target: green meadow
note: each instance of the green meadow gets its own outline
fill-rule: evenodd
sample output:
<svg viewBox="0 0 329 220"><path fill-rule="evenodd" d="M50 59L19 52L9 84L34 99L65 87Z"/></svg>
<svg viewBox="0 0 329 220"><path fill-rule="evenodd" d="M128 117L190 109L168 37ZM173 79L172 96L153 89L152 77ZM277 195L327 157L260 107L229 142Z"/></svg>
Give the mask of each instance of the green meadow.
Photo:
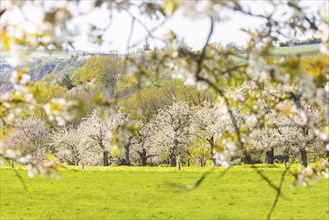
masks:
<svg viewBox="0 0 329 220"><path fill-rule="evenodd" d="M281 56L287 55L291 55L295 54L302 55L310 55L319 53L319 44L314 44L312 45L292 46L286 47L279 47L273 50L273 55L283 55Z"/></svg>
<svg viewBox="0 0 329 220"><path fill-rule="evenodd" d="M311 56L319 54L319 44L314 44L312 45L308 45L294 46L282 47L278 47L272 50L271 54L274 56L280 57L283 56L295 55L302 56ZM240 62L245 60L246 56L245 54L237 54L232 57L235 62Z"/></svg>
<svg viewBox="0 0 329 220"><path fill-rule="evenodd" d="M249 166L232 167L223 175L223 168L218 168L210 172L202 183L196 188L188 191L188 186L193 185L209 168L189 168L183 167L180 172L176 168L160 167L114 167L98 168L87 167L84 171L79 167L71 167L66 170L61 171L61 178L46 179L39 177L28 179L26 168L17 168L18 173L22 178L27 187L26 191L16 171L8 167L1 167L1 184L0 215L1 219L266 219L277 192L272 188ZM328 219L329 213L329 179L324 179L308 187L291 188L291 174L287 174L282 191L284 197L280 198L271 218L276 219ZM281 165L268 166L260 165L256 167L276 184L278 184L283 170Z"/></svg>

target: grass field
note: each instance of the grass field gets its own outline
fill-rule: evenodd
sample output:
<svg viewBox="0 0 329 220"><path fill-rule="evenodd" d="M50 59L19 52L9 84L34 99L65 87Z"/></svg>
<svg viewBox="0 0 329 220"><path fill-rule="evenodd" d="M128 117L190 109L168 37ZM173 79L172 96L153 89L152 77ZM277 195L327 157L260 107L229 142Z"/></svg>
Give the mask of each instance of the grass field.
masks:
<svg viewBox="0 0 329 220"><path fill-rule="evenodd" d="M313 45L307 45L297 46L283 47L279 47L275 49L274 48L273 55L290 55L294 54L307 55L315 54L319 53L319 44L315 44Z"/></svg>
<svg viewBox="0 0 329 220"><path fill-rule="evenodd" d="M28 179L26 170L19 170L27 185L27 191L25 191L22 184L12 168L0 167L1 177L1 186L0 215L1 219L137 219L265 219L275 197L275 191L255 173L254 169L247 167L234 167L221 177L222 169L218 169L211 173L199 187L193 190L187 190L181 186L192 185L208 168L183 168L180 172L173 168L139 167L124 167L92 168L84 170L73 168L62 172L62 179L44 179L39 177ZM289 175L284 183L283 192L285 198L281 198L273 214L273 219L328 219L329 213L328 195L329 191L329 181L325 179L307 188L301 187L294 189L290 187L291 178ZM283 167L271 167L259 166L271 180L278 184Z"/></svg>
<svg viewBox="0 0 329 220"><path fill-rule="evenodd" d="M313 56L319 53L319 44L315 44L313 45L308 45L296 46L282 47L278 47L272 50L271 54L274 56L279 56L277 57L293 55L308 56ZM235 62L238 62L245 61L246 55L244 54L237 54L239 55L235 55L232 57Z"/></svg>

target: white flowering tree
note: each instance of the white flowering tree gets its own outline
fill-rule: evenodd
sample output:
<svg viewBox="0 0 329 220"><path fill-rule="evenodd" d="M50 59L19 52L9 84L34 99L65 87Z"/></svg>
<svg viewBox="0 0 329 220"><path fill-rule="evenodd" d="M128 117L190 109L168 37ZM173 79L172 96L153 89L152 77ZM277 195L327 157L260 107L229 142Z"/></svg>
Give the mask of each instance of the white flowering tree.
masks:
<svg viewBox="0 0 329 220"><path fill-rule="evenodd" d="M250 150L250 152L266 152L266 162L272 164L275 158L279 158L288 162L289 149L298 149L301 155L301 160L303 165L307 166L306 146L313 146L316 151L322 152L314 146L323 146L322 142L327 140L327 136L316 129L312 129L308 128L307 123L314 124L318 126L322 123L327 123L328 119L328 107L323 103L316 106L311 106L301 102L300 97L294 100L290 100L284 92L282 86L278 84L270 82L268 76L262 76L262 79L258 81L253 80L244 82L241 87L236 88L234 91L228 93L234 100L238 100L245 103L241 104L239 124L240 130L249 134L243 137L244 143ZM275 148L282 154L274 155ZM251 114L245 114L247 109L251 109ZM256 90L260 85L263 90ZM278 150L284 146L284 150Z"/></svg>
<svg viewBox="0 0 329 220"><path fill-rule="evenodd" d="M319 137L311 130L305 126L305 120L308 118L317 124L323 122L323 120L327 120L325 116L320 113L322 110L318 108L310 107L305 107L305 111L306 115L291 102L285 102L277 106L285 114L277 114L277 112L272 110L266 115L267 123L261 128L256 128L250 136L254 146L258 149L265 147L266 153L266 163L272 164L276 158L283 160L287 162L290 155L294 159L299 153L301 164L306 168L308 164L307 155L307 151L313 151L315 154L320 155L325 153L325 149L322 140L328 138L324 135Z"/></svg>
<svg viewBox="0 0 329 220"><path fill-rule="evenodd" d="M82 119L82 121L78 128L79 132L80 133L84 134L84 139L80 140L80 142L82 142L87 145L91 145L92 146L100 149L103 153L103 165L108 167L109 163L109 153L111 145L111 130L106 122L106 121L99 117L96 111L93 112L93 113L86 118Z"/></svg>
<svg viewBox="0 0 329 220"><path fill-rule="evenodd" d="M133 139L131 144L133 157L137 158L134 160L138 161L141 166L145 166L147 165L147 161L153 158L154 157L158 156L159 152L158 153L156 146L155 148L156 142L156 135L158 135L154 132L155 126L153 122L145 123L141 121L139 121L138 123L137 121L138 128L135 136Z"/></svg>
<svg viewBox="0 0 329 220"><path fill-rule="evenodd" d="M6 153L11 154L15 152L20 152L25 155L29 158L34 161L42 161L47 158L47 155L53 153L53 149L49 147L49 138L50 132L46 125L46 124L43 120L34 118L28 118L24 119L20 118L15 121L13 127L14 131L6 138L4 142L7 147L11 150Z"/></svg>
<svg viewBox="0 0 329 220"><path fill-rule="evenodd" d="M122 144L126 145L126 143L123 143L119 137L120 128L124 125L126 118L124 114L119 111L112 111L104 112L101 114L95 111L85 119L84 118L78 128L78 132L82 134L81 136L84 137L79 141L87 145L99 148L103 151L103 165L108 167L109 163L109 153L118 149L118 145ZM124 139L127 137L121 137Z"/></svg>
<svg viewBox="0 0 329 220"><path fill-rule="evenodd" d="M97 165L101 164L103 159L102 152L101 148L95 147L89 143L85 143L86 135L88 135L84 133L79 129L72 126L65 126L57 129L51 135L51 144L56 151L54 155L60 160L70 165L77 165L81 164L88 165Z"/></svg>
<svg viewBox="0 0 329 220"><path fill-rule="evenodd" d="M177 103L173 103L173 105L160 109L155 121L156 121L157 134L156 135L157 146L162 149L163 153L168 157L170 166L175 166L177 157L184 158L188 155L188 149L191 142L194 137L190 128L192 121L192 112L190 108L186 103L179 102Z"/></svg>
<svg viewBox="0 0 329 220"><path fill-rule="evenodd" d="M194 132L198 140L193 143L191 149L190 149L192 157L199 158L201 165L205 165L207 159L211 158L213 165L217 164L216 163L214 155L215 153L215 142L220 139L225 130L229 129L230 122L228 119L227 113L225 110L218 108L218 106L210 103L206 103L202 106L197 106L192 109L193 113L193 120L191 126L191 128Z"/></svg>
<svg viewBox="0 0 329 220"><path fill-rule="evenodd" d="M120 158L119 146L123 144L124 152L124 163L128 162L127 165L129 165L129 150L132 137L130 130L125 136L121 133L128 129L122 129L128 119L126 115L117 110L113 111L99 112L95 111L82 120L80 124L76 128L72 126L66 126L56 129L51 136L51 144L56 150L56 156L60 159L71 165L78 165L80 162L86 165L98 165L102 163L105 167L109 165L109 159L112 158L112 154L116 155L119 154Z"/></svg>

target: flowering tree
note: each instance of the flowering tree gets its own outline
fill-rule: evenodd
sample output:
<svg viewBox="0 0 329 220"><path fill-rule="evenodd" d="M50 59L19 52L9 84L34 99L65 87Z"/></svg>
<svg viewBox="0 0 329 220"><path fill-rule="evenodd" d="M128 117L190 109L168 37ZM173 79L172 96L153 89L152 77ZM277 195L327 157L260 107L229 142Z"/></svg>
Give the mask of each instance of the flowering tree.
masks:
<svg viewBox="0 0 329 220"><path fill-rule="evenodd" d="M93 113L86 118L82 120L81 124L79 125L78 132L82 134L83 139L80 140L82 143L96 147L97 147L103 151L103 162L104 166L109 166L109 153L112 149L114 151L118 149L118 145L125 145L125 150L127 147L127 143L125 143L126 137L119 137L119 135L122 135L120 129L124 124L126 119L125 115L119 111L114 111L104 112L103 116L98 114L95 110ZM129 141L128 142L132 139L128 137ZM129 160L129 156L127 159ZM122 141L120 140L125 139Z"/></svg>
<svg viewBox="0 0 329 220"><path fill-rule="evenodd" d="M101 158L102 150L99 148L94 146L89 143L86 143L85 139L87 134L84 133L79 129L72 126L65 126L59 128L51 134L51 144L56 150L55 156L62 161L63 161L70 165L79 165L80 162L86 165L99 165L102 161L102 156Z"/></svg>
<svg viewBox="0 0 329 220"><path fill-rule="evenodd" d="M135 156L142 166L146 166L147 164L147 160L158 155L157 149L154 147L156 140L153 140L157 138L156 135L153 130L155 126L152 122L146 123L140 122L136 124L138 124L137 136L133 139L132 144L132 149L137 155Z"/></svg>
<svg viewBox="0 0 329 220"><path fill-rule="evenodd" d="M193 108L193 121L191 127L199 140L197 142L196 146L192 147L191 151L193 156L195 157L194 153L200 154L199 157L201 161L201 164L204 164L211 154L211 158L214 166L216 163L214 155L215 151L214 146L215 148L215 142L220 139L225 130L229 129L230 123L228 119L227 113L225 109L221 109L216 105L211 105L211 103L205 103L205 106L200 106ZM207 150L204 149L206 143L207 145Z"/></svg>
<svg viewBox="0 0 329 220"><path fill-rule="evenodd" d="M108 166L109 164L109 160L108 162L109 157L110 145L110 139L111 131L108 126L106 122L107 121L102 120L97 114L98 113L94 111L90 116L84 119L83 119L79 127L79 132L81 132L86 138L80 141L93 146L93 147L97 147L103 151L103 162L104 166Z"/></svg>
<svg viewBox="0 0 329 220"><path fill-rule="evenodd" d="M299 153L301 164L306 168L308 164L307 159L307 150L310 151L315 150L318 155L325 151L322 140L305 126L305 117L293 103L288 102L286 103L282 103L278 108L285 112L285 115L278 115L277 112L271 111L266 117L268 121L264 127L260 129L255 129L251 137L254 142L254 145L257 149L260 146L267 146L266 151L266 163L273 163L275 158L279 157L287 162L289 156L289 150L292 154L292 158L295 158L297 153ZM325 119L321 116L320 109L308 107L304 109L307 117L315 123L319 123ZM279 153L281 150L281 155L275 155L274 152L276 149ZM326 138L324 135L322 138Z"/></svg>
<svg viewBox="0 0 329 220"><path fill-rule="evenodd" d="M20 152L24 155L28 155L28 157L35 161L41 161L45 159L49 153L53 153L53 149L49 148L48 144L49 140L49 135L50 133L44 121L40 119L30 118L24 119L20 118L15 121L14 126L14 131L6 138L4 142L6 146L10 149L9 153L12 152Z"/></svg>
<svg viewBox="0 0 329 220"><path fill-rule="evenodd" d="M171 166L175 166L177 157L178 155L182 158L186 156L188 149L188 145L190 144L193 137L192 131L190 129L190 125L192 122L192 116L190 108L186 103L173 103L173 106L168 106L160 110L156 118L157 128L157 136L158 146L163 148L163 150L169 158L169 163Z"/></svg>

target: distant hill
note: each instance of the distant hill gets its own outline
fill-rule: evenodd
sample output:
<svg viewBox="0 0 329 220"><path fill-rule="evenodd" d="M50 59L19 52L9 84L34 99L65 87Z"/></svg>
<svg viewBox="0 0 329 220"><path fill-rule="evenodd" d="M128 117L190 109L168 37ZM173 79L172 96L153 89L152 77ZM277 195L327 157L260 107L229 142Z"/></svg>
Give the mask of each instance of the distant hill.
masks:
<svg viewBox="0 0 329 220"><path fill-rule="evenodd" d="M80 50L71 51L65 50L67 51L50 53L43 51L38 51L32 52L27 60L26 66L30 67L30 73L32 80L37 81L44 77L46 75L53 73L60 78L60 75L66 75L70 76L72 72L81 67L82 67L88 58L94 56L121 56L117 53L102 53L79 51ZM319 54L319 44L311 44L307 45L291 46L285 47L278 47L274 49L271 54L276 57L293 55L304 56L313 56ZM11 85L9 82L10 75L12 71L12 67L7 63L10 58L10 54L5 52L1 51L0 56L0 73L1 77L0 82L0 91L7 91L11 89ZM245 54L241 53L240 54L236 54L230 57L236 62L239 63L245 61Z"/></svg>

